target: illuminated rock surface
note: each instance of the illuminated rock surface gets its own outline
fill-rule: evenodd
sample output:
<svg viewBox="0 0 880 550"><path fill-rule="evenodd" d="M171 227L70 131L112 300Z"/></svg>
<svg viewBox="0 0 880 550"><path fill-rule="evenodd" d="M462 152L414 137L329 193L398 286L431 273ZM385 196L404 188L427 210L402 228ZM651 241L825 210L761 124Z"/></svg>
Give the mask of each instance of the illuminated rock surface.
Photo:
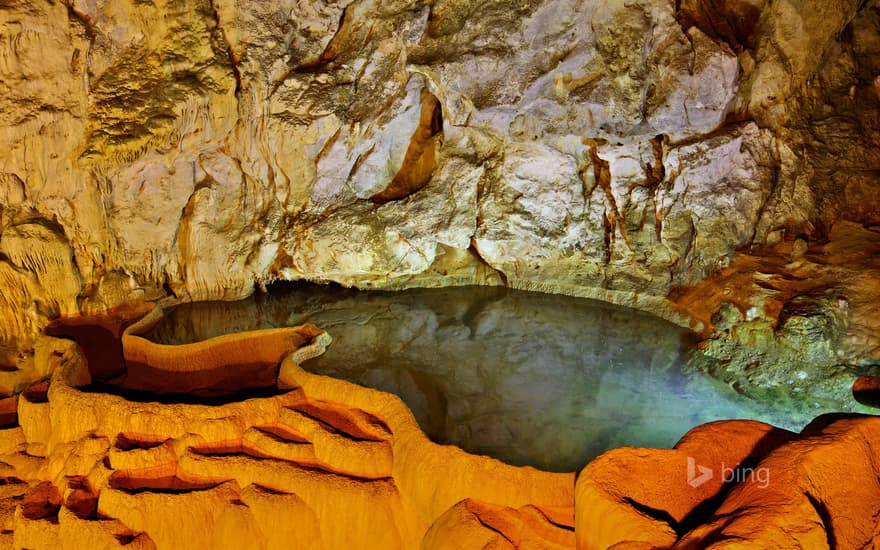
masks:
<svg viewBox="0 0 880 550"><path fill-rule="evenodd" d="M690 432L673 450L617 449L592 462L578 477L576 496L576 528L579 549L607 548L620 543L636 548L667 547L686 549L727 548L864 548L876 543L878 532L876 513L880 504L880 484L876 459L880 418L839 415L819 416L799 434L788 433L757 422L735 421L707 424Z"/></svg>
<svg viewBox="0 0 880 550"><path fill-rule="evenodd" d="M0 429L0 458L4 483L0 489L0 543L17 548L179 548L183 540L188 548L457 548L605 548L618 543L681 548L723 547L733 540L741 547L814 548L862 548L876 536L875 512L880 502L880 485L876 464L879 418L827 414L818 418L798 435L754 421L720 421L695 428L670 450L622 448L605 453L579 473L551 473L507 464L430 442L403 403L393 395L303 371L291 358L317 353L324 344L312 328L295 329L313 341L281 361L277 386L291 389L262 397L249 397L244 392L222 404L202 404L165 397L164 402L135 400L102 392L89 385L91 374L78 345L58 339L50 360L51 382L23 393L18 406L19 426ZM205 349L223 348L228 341L269 343L277 336L263 330L202 343Z"/></svg>
<svg viewBox="0 0 880 550"><path fill-rule="evenodd" d="M183 540L188 548L416 548L434 523L461 522L453 508L461 501L479 519L473 526L492 525L491 535L507 531L523 540L548 540L558 547L574 547L574 473L550 473L505 465L493 459L466 454L456 447L435 445L423 435L408 409L394 396L303 372L288 356L280 366L278 386L293 388L267 397L248 397L246 391L224 404L202 404L166 398L164 403L132 400L98 391L88 385L90 375L79 347L58 339L47 393L20 399L19 426L0 431L0 452L5 482L1 505L4 542L19 548L117 547L134 541L143 548L179 548ZM226 337L228 341L271 343L275 336L265 332ZM212 350L226 345L221 341L204 343ZM443 547L443 538L432 537L436 548ZM310 336L312 328L298 331Z"/></svg>
<svg viewBox="0 0 880 550"><path fill-rule="evenodd" d="M840 219L870 226L880 222L875 172L880 166L876 77L880 72L879 10L873 2L804 0L777 2L558 0L423 3L405 0L338 2L191 0L156 3L12 0L0 7L0 156L0 308L0 361L7 395L33 381L36 336L57 315L92 313L173 294L185 299L241 298L257 285L279 279L329 280L366 287L445 286L464 283L501 284L588 296L638 306L687 323L663 302L674 288L698 284L742 250L801 239L820 245Z"/></svg>

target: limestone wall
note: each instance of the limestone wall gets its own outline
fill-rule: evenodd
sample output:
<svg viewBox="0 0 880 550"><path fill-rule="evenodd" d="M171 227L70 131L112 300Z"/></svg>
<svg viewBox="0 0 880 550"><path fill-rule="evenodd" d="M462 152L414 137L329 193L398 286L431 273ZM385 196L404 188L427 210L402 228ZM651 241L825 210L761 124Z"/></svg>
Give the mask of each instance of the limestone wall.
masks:
<svg viewBox="0 0 880 550"><path fill-rule="evenodd" d="M308 278L371 287L470 283L505 284L599 297L657 310L671 287L696 283L727 263L737 249L802 236L818 239L841 216L865 223L878 222L877 87L880 13L875 2L805 0L669 1L574 0L298 1L165 0L73 1L11 0L0 7L0 345L4 366L19 363L48 318L175 294L184 299L239 298L271 280Z"/></svg>

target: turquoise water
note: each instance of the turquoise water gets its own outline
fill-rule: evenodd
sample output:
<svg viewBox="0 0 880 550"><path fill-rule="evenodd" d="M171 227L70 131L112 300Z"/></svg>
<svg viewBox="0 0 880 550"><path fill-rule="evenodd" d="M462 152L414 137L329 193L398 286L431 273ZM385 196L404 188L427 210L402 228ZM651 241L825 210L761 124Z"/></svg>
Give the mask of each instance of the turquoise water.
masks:
<svg viewBox="0 0 880 550"><path fill-rule="evenodd" d="M584 299L490 287L464 287L410 290L398 292L356 291L334 287L295 283L237 302L205 302L177 306L147 337L163 343L185 343L237 331L312 323L328 331L335 339L325 355L302 365L308 370L397 394L405 401L428 436L439 443L456 445L469 452L489 455L514 465L530 465L550 471L576 471L603 451L620 446L671 447L688 429L708 421L732 418L754 418L797 430L808 420L744 398L729 387L687 367L689 354L693 353L694 338L688 331L655 317L633 310ZM836 409L816 404L815 414Z"/></svg>

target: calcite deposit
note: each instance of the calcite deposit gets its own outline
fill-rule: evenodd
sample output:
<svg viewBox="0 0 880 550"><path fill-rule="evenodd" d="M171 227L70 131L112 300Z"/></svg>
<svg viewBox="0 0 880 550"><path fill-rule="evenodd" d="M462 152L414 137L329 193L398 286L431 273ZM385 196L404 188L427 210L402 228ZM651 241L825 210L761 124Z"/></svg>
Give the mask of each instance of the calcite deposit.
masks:
<svg viewBox="0 0 880 550"><path fill-rule="evenodd" d="M213 405L194 393L170 392L161 399L146 399L124 387L97 386L83 350L69 340L53 339L48 382L32 386L16 400L17 425L0 428L0 543L13 548L180 548L253 548L512 549L673 548L772 547L779 548L865 548L876 538L880 488L876 464L879 418L854 415L822 415L797 435L756 421L736 420L708 423L691 431L672 449L619 448L604 454L580 472L554 473L514 466L429 441L399 397L305 371L295 362L317 354L326 346L326 335L309 326L289 329L302 337L278 365L273 395L250 395L248 388ZM280 335L259 330L177 347L176 353L191 356L194 373L212 374L210 356L233 345L272 344ZM138 353L137 358L161 364L168 352Z"/></svg>
<svg viewBox="0 0 880 550"><path fill-rule="evenodd" d="M51 359L52 381L40 391L25 392L18 403L18 426L0 430L0 471L4 482L0 496L0 542L16 548L181 548L353 548L451 548L455 540L524 541L524 548L574 548L574 473L551 473L509 466L491 458L467 454L456 447L433 444L420 430L411 413L396 396L304 372L295 361L317 353L325 343L312 327L290 328L304 337L277 366L274 395L253 396L243 389L224 404L201 403L181 391L162 400L132 400L139 395L119 386L108 394L95 386L83 351L73 342L57 339ZM242 346L271 345L279 335L264 331L206 341L197 349L180 346L177 353L203 359L236 343ZM222 360L195 369L209 376ZM166 353L147 354L147 362L164 360Z"/></svg>
<svg viewBox="0 0 880 550"><path fill-rule="evenodd" d="M500 284L597 297L649 309L687 324L664 300L670 290L698 283L745 249L801 239L821 244L838 221L878 223L877 166L879 11L874 2L805 0L728 2L647 0L437 2L360 0L353 2L187 0L179 2L13 0L0 7L0 152L0 294L2 363L22 372L6 392L21 390L34 377L32 351L36 335L55 316L92 313L173 294L184 299L239 298L271 280L305 278L369 287L438 286L466 283Z"/></svg>

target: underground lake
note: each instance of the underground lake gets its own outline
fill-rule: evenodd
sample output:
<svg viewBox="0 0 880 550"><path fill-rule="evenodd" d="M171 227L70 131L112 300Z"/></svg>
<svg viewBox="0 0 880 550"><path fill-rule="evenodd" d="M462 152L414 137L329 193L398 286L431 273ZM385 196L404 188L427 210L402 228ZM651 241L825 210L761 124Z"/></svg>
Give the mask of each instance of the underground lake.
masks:
<svg viewBox="0 0 880 550"><path fill-rule="evenodd" d="M616 447L670 447L691 428L714 420L748 418L799 431L814 416L826 412L862 410L847 393L837 401L814 400L799 388L791 387L791 399L771 402L750 399L693 366L696 338L690 331L643 312L586 299L493 287L456 287L394 291L361 291L330 285L295 283L274 286L243 301L184 303L173 308L144 337L161 344L187 344L230 333L313 323L330 334L334 340L322 356L303 362L304 369L398 395L411 410L422 429L436 443L455 445L471 453L488 455L513 465L527 465L555 472L576 471L603 452Z"/></svg>

